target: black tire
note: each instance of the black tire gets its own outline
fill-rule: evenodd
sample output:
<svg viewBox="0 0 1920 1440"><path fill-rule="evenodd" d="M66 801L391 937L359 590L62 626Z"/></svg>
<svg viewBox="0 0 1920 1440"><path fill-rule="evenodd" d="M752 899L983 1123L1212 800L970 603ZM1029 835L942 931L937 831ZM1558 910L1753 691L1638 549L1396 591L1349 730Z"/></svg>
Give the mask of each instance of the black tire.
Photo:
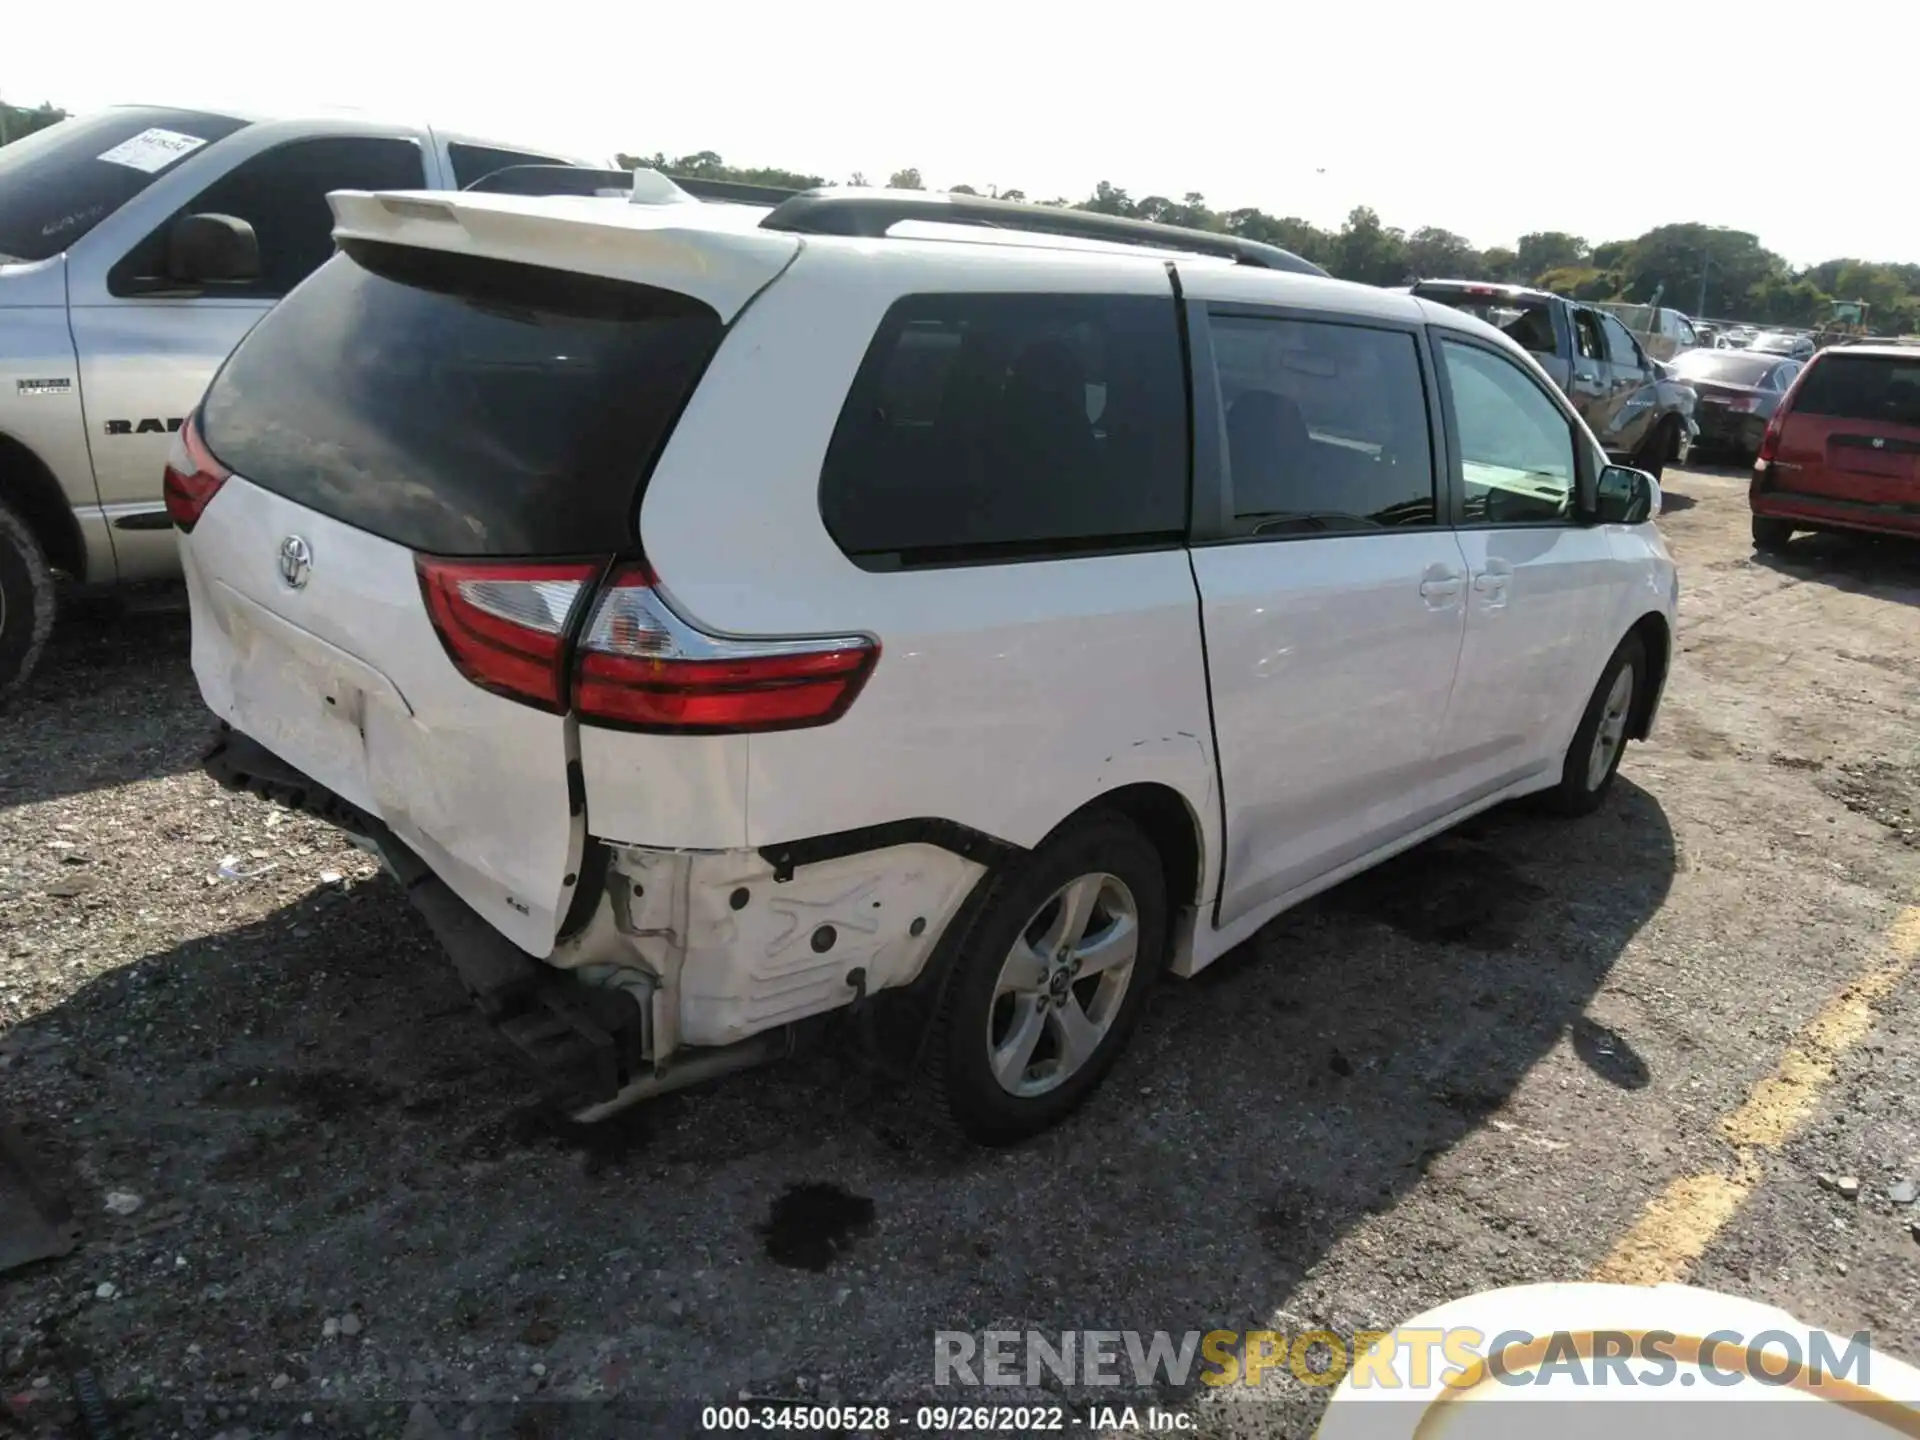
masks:
<svg viewBox="0 0 1920 1440"><path fill-rule="evenodd" d="M1755 515L1751 521L1752 544L1754 549L1763 553L1778 554L1786 550L1794 533L1794 528L1790 523L1777 519Z"/></svg>
<svg viewBox="0 0 1920 1440"><path fill-rule="evenodd" d="M1604 668L1569 747L1558 786L1541 796L1546 808L1561 815L1578 816L1592 812L1602 803L1616 776L1626 743L1625 727L1641 700L1648 677L1644 645L1636 634L1626 635ZM1631 688L1626 698L1623 728L1613 744L1602 774L1595 778L1591 768L1602 723L1607 717L1616 682L1624 669L1632 672Z"/></svg>
<svg viewBox="0 0 1920 1440"><path fill-rule="evenodd" d="M4 706L22 687L38 662L52 629L55 607L53 580L43 551L27 524L4 501L0 501L0 706Z"/></svg>
<svg viewBox="0 0 1920 1440"><path fill-rule="evenodd" d="M1102 1081L1137 1024L1145 997L1164 966L1168 930L1164 872L1158 852L1137 825L1118 813L1096 812L1053 835L1033 852L1005 865L985 882L988 888L963 914L961 932L952 938L952 961L921 1051L921 1075L925 1090L944 1120L968 1139L986 1145L1008 1145L1050 1128L1079 1106ZM1044 1094L1014 1095L995 1077L990 1053L1001 972L1019 938L1052 912L1052 898L1078 877L1099 875L1116 878L1130 893L1137 932L1136 957L1103 1036L1085 1061ZM1102 983L1097 975L1072 981L1075 997Z"/></svg>
<svg viewBox="0 0 1920 1440"><path fill-rule="evenodd" d="M1649 473L1657 480L1661 479L1668 460L1673 457L1678 447L1680 421L1670 414L1660 420L1634 457L1634 467Z"/></svg>

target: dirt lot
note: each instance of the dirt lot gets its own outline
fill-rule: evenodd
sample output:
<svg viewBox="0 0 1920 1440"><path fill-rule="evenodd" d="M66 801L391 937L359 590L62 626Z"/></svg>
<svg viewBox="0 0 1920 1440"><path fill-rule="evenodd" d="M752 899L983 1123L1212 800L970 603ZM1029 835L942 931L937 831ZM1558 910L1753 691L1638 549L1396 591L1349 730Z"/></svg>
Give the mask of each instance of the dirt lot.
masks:
<svg viewBox="0 0 1920 1440"><path fill-rule="evenodd" d="M62 1356L87 1354L127 1434L588 1434L696 1427L643 1407L757 1394L903 1402L930 1397L934 1330L1381 1328L1477 1288L1590 1274L1674 1179L1734 1163L1721 1124L1848 982L1888 960L1888 931L1920 890L1920 547L1803 539L1783 562L1752 557L1738 475L1671 472L1666 529L1684 573L1681 650L1656 740L1634 750L1604 812L1575 824L1497 813L1287 917L1196 982L1166 986L1131 1052L1085 1116L1016 1153L953 1153L922 1140L900 1099L831 1052L662 1100L592 1133L548 1121L396 890L324 827L218 791L195 769L203 728L179 613L93 614L64 625L38 681L0 728L0 1100L77 1203L87 1234L76 1253L0 1280L0 1389L31 1434L73 1426ZM1784 1144L1752 1152L1758 1179L1725 1227L1696 1235L1691 1276L1920 1360L1920 1245L1888 1186L1920 1170L1920 1012L1912 983L1896 983ZM1211 1434L1306 1434L1324 1395L1276 1377L1260 1393L1166 1395ZM1858 1200L1820 1185L1821 1173L1859 1177ZM111 1191L141 1197L130 1215L108 1210ZM615 1396L632 1410L561 1403ZM261 874L220 879L226 857Z"/></svg>

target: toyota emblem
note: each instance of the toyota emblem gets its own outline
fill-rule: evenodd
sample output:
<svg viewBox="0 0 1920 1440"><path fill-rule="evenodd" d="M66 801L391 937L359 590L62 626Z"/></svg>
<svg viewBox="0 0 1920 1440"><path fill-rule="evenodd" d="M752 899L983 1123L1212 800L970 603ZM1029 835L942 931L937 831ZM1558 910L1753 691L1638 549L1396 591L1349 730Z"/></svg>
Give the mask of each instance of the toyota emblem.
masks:
<svg viewBox="0 0 1920 1440"><path fill-rule="evenodd" d="M281 578L289 588L297 590L306 587L314 560L311 548L305 539L297 535L290 535L281 542L278 561Z"/></svg>

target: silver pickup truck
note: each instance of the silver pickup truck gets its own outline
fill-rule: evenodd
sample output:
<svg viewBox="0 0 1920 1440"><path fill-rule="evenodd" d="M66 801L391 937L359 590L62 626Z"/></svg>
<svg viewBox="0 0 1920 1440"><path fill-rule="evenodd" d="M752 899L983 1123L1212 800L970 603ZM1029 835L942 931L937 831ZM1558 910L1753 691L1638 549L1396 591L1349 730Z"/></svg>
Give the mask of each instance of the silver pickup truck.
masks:
<svg viewBox="0 0 1920 1440"><path fill-rule="evenodd" d="M0 702L27 677L53 625L53 571L93 586L177 575L178 556L161 494L169 441L227 355L263 314L332 253L332 215L324 197L333 190L458 189L510 165L594 162L362 117L278 119L150 106L126 106L73 118L0 148Z"/></svg>

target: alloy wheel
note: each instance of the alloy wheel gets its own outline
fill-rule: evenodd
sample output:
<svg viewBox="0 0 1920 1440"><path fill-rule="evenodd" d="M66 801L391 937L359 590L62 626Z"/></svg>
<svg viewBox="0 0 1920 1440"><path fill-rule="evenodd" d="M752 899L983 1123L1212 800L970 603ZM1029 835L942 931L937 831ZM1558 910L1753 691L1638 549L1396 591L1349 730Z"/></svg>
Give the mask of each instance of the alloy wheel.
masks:
<svg viewBox="0 0 1920 1440"><path fill-rule="evenodd" d="M1111 873L1084 874L1060 887L1031 917L1003 963L988 1012L986 1039L990 1069L1003 1090L1028 1099L1054 1090L1088 1063L1113 1025L1126 998L1139 951L1139 920L1136 899L1127 885Z"/></svg>

